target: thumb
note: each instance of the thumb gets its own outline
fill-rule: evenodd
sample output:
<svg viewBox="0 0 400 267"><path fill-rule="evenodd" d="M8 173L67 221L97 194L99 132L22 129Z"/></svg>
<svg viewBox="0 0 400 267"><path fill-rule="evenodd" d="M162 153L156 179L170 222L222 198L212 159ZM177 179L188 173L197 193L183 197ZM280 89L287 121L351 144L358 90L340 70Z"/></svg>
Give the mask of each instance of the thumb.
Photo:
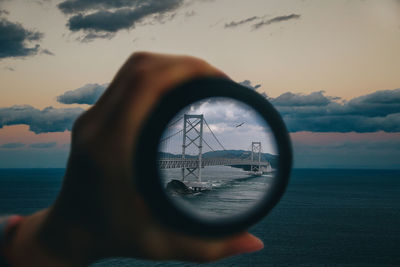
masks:
<svg viewBox="0 0 400 267"><path fill-rule="evenodd" d="M205 262L215 261L224 258L244 253L249 253L261 250L264 246L263 242L258 238L247 232L245 232L238 235L224 239L220 240L186 240L176 247L177 249L174 258L180 260L188 261Z"/></svg>
<svg viewBox="0 0 400 267"><path fill-rule="evenodd" d="M264 246L263 242L260 239L253 235L247 232L244 233L226 242L226 256L230 256L245 253L249 253L261 250Z"/></svg>

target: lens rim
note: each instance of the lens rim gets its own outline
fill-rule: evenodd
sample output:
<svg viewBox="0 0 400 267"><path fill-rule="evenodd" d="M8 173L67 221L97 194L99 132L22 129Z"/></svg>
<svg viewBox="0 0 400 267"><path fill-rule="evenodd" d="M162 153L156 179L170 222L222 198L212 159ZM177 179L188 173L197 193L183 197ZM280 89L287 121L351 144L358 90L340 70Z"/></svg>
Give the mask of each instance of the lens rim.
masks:
<svg viewBox="0 0 400 267"><path fill-rule="evenodd" d="M220 237L237 233L246 229L261 219L277 204L284 193L289 181L292 164L292 150L290 138L286 127L280 115L268 100L256 92L250 89L225 78L209 77L203 77L184 82L162 95L141 130L135 152L133 163L135 174L134 182L139 192L149 205L154 215L167 226L176 231L198 236ZM204 220L179 208L167 195L162 184L157 164L159 145L159 141L166 127L176 114L190 104L211 97L225 97L234 99L251 107L267 122L277 143L277 150L279 154L277 169L269 193L257 204L257 208L241 216L229 217L225 219L212 221Z"/></svg>

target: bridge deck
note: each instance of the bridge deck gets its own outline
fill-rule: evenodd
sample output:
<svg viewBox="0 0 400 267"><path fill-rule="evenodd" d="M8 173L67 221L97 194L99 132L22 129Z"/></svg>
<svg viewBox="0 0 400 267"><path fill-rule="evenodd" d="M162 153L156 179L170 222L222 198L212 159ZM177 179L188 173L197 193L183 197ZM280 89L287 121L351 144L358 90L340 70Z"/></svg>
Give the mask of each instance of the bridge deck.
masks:
<svg viewBox="0 0 400 267"><path fill-rule="evenodd" d="M207 166L230 165L253 165L268 166L270 162L263 161L259 162L254 160L244 159L220 158L203 158L201 165L203 167ZM199 164L198 158L162 158L158 160L159 169L180 168L198 168Z"/></svg>

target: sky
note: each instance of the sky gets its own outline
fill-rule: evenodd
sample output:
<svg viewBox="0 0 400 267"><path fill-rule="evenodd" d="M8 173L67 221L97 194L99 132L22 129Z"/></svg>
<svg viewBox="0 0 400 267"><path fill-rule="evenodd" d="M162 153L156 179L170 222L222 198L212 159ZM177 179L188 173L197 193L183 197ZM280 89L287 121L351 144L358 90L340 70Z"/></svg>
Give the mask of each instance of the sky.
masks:
<svg viewBox="0 0 400 267"><path fill-rule="evenodd" d="M184 123L185 115L203 115L203 124L201 127L201 119L197 117L186 117L186 127L185 154L194 155L198 156L199 152L200 139L202 142L202 153L221 150L237 150L252 151L252 142L261 142L261 152L277 155L276 140L267 122L263 119L259 113L249 106L241 102L228 98L213 97L191 104L178 113L170 122L162 135L159 151L175 154L182 154ZM200 134L202 131L202 138L198 138Z"/></svg>
<svg viewBox="0 0 400 267"><path fill-rule="evenodd" d="M400 15L400 0L336 0L296 0L291 1L265 0L172 0L158 1L120 0L116 1L70 0L0 0L0 168L41 167L65 167L69 151L71 127L75 118L96 101L128 56L135 51L149 51L197 56L220 68L234 80L247 86L263 95L278 109L287 125L293 142L295 168L353 168L400 169Z"/></svg>

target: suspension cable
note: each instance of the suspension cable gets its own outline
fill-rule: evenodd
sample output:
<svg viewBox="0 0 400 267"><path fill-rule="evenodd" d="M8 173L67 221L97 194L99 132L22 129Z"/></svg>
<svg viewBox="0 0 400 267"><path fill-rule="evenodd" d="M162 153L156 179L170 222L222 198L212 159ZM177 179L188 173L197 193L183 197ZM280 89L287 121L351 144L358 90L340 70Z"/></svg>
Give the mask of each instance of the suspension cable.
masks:
<svg viewBox="0 0 400 267"><path fill-rule="evenodd" d="M206 125L215 139L218 143L223 149L225 151L226 151L225 147L224 147L215 135L209 126L206 120L204 118L204 121Z"/></svg>
<svg viewBox="0 0 400 267"><path fill-rule="evenodd" d="M174 125L179 122L179 121L183 119L183 116L181 116L181 117L173 122L168 124L167 127L168 128Z"/></svg>
<svg viewBox="0 0 400 267"><path fill-rule="evenodd" d="M202 140L210 149L211 150L214 152L216 151L203 139L205 138L202 138Z"/></svg>
<svg viewBox="0 0 400 267"><path fill-rule="evenodd" d="M183 129L175 133L160 140L160 143L165 141L182 132L183 132Z"/></svg>

